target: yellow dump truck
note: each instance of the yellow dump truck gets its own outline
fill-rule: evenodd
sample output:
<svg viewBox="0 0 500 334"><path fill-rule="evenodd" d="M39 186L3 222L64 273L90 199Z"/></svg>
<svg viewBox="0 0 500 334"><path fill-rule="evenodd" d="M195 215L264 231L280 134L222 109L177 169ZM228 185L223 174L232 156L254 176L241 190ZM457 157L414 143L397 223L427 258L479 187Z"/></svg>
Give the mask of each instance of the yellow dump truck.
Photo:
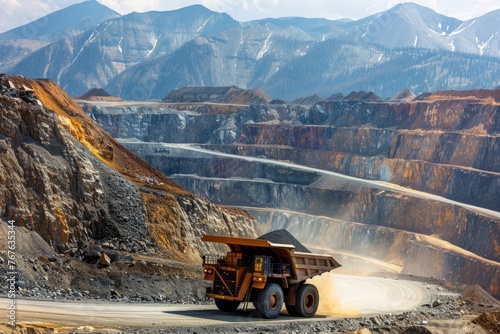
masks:
<svg viewBox="0 0 500 334"><path fill-rule="evenodd" d="M205 279L212 282L211 286L207 288L206 296L215 299L216 306L222 311L230 312L235 311L242 302L246 310L250 301L263 317L271 319L278 317L284 303L289 314L294 316L311 317L315 315L319 302L319 295L315 285L305 284L306 280L341 266L332 256L295 251L295 245L273 243L267 240L242 238L208 235L203 235L201 241L227 244L230 249L225 256L217 255L202 255Z"/></svg>

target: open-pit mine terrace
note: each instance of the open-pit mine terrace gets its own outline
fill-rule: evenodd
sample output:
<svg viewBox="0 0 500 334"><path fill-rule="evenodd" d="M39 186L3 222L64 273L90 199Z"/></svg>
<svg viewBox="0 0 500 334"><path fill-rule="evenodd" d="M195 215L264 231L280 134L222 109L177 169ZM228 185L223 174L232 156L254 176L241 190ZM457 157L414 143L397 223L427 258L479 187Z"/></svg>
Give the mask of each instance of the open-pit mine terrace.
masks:
<svg viewBox="0 0 500 334"><path fill-rule="evenodd" d="M500 298L500 129L497 91L439 92L418 97L410 102L366 102L357 100L320 102L308 107L288 104L270 105L231 106L197 103L183 104L176 110L176 104L98 103L81 103L84 110L114 137L119 138L124 145L187 190L209 198L214 203L245 208L259 221L262 232L284 228L304 243L328 249L335 249L344 268L359 271L391 272L444 279L469 284L478 284L496 298Z"/></svg>

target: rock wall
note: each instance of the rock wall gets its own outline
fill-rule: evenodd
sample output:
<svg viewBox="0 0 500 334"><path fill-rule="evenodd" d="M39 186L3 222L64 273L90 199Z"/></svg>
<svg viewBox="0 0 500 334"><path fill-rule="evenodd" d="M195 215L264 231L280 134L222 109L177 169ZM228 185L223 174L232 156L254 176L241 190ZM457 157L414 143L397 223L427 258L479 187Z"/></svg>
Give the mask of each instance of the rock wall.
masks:
<svg viewBox="0 0 500 334"><path fill-rule="evenodd" d="M183 174L190 174L194 175L218 178L234 178L261 179L269 180L276 182L290 183L307 185L317 180L321 176L316 173L293 168L270 164L265 161L252 161L227 157L215 156L208 153L193 152L187 151L182 148L168 147L159 143L148 143L132 141L123 141L124 145L131 150L138 153L144 160L166 174L166 175Z"/></svg>
<svg viewBox="0 0 500 334"><path fill-rule="evenodd" d="M164 105L155 104L152 106L128 106L121 108L119 112L107 113L108 108L99 106L90 106L87 104L82 104L86 112L102 126L109 134L115 138L134 138L144 141L173 142L181 143L186 142L206 142L210 140L213 132L220 126L221 120L217 115L212 115L200 114L188 111L176 111Z"/></svg>
<svg viewBox="0 0 500 334"><path fill-rule="evenodd" d="M290 211L254 209L250 211L267 230L286 229L303 242L325 248L330 251L334 249L346 250L355 254L378 259L401 266L401 272L406 274L437 278L461 282L469 284L478 284L498 299L500 295L499 285L500 267L497 263L464 251L459 248L435 238L396 229L316 216Z"/></svg>
<svg viewBox="0 0 500 334"><path fill-rule="evenodd" d="M201 242L201 235L210 234L254 238L260 235L260 230L256 225L253 217L237 210L232 211L213 204L207 200L194 195L186 196L175 196L168 194L157 196L143 191L142 196L145 206L149 235L159 246L168 251L170 257L190 262L197 262L201 261L200 254L214 254L226 252L225 245Z"/></svg>
<svg viewBox="0 0 500 334"><path fill-rule="evenodd" d="M498 157L500 150L500 139L496 136L471 134L452 132L425 132L418 130L377 129L369 128L339 128L332 126L295 126L279 125L245 124L242 128L242 144L263 146L268 145L285 146L299 150L313 150L328 151L334 154L344 153L363 157L368 156L406 160L420 160L424 162L474 168L497 173L500 169L500 161Z"/></svg>
<svg viewBox="0 0 500 334"><path fill-rule="evenodd" d="M324 216L347 221L387 227L419 234L433 235L487 259L495 261L500 260L497 244L500 237L500 220L480 214L458 206L409 195L401 192L388 190L375 185L369 186L352 182L335 179L322 178L309 186L302 186L295 184L276 183L260 180L217 179L183 175L173 175L172 179L196 193L210 198L215 202L230 205L282 209L302 212L317 216Z"/></svg>
<svg viewBox="0 0 500 334"><path fill-rule="evenodd" d="M408 246L406 253L405 265L402 272L413 275L441 278L447 280L473 285L478 284L494 297L500 300L500 267L497 262L489 261L476 257L472 254L466 254L454 251L447 247L442 247L424 240L413 240Z"/></svg>
<svg viewBox="0 0 500 334"><path fill-rule="evenodd" d="M274 105L252 105L248 106L226 105L196 104L192 103L184 104L154 103L145 104L129 103L104 104L84 102L80 102L82 109L106 131L115 138L135 138L142 141L155 142L186 143L205 143L209 142L215 144L237 142L241 136L240 131L241 126L246 123L266 122L280 120L286 121L294 118L299 113L307 109L300 106Z"/></svg>
<svg viewBox="0 0 500 334"><path fill-rule="evenodd" d="M75 245L91 238L102 238L112 234L141 238L146 237L146 226L143 208L139 201L139 189L129 181L119 176L100 161L87 153L85 148L65 131L58 127L55 114L45 108L31 105L0 96L0 131L4 136L0 141L0 146L4 157L1 162L2 176L0 192L0 214L39 233L42 237L63 250L67 243ZM129 204L125 208L116 195L130 197ZM123 191L117 194L118 183Z"/></svg>
<svg viewBox="0 0 500 334"><path fill-rule="evenodd" d="M171 109L151 109L138 107L122 108L87 106L86 110L113 136L121 138L136 138L142 141L156 142L221 144L211 148L227 152L290 161L358 177L389 182L442 196L465 203L500 211L500 168L499 107L489 103L490 97L471 93L466 98L439 100L432 95L419 102L396 103L352 101L320 102L309 109L292 105L252 105L227 114L223 108L208 114L196 112L175 111Z"/></svg>
<svg viewBox="0 0 500 334"><path fill-rule="evenodd" d="M306 149L267 143L248 145L225 145L203 146L215 150L235 154L251 156L264 156L271 159L292 161L301 164L305 162L308 166L371 180L377 180L394 183L414 189L438 195L461 202L494 210L500 210L500 179L498 168L500 164L496 150L500 142L499 138L491 138L484 150L484 154L477 155L477 161L490 161L487 166L491 166L494 171L467 166L428 161L412 158L411 151L417 151L419 146L407 149L407 158L393 157L389 154L363 155L350 152L340 152L336 150ZM410 146L414 137L416 143L423 136L419 134L414 136L406 135L398 144ZM261 134L261 138L268 138L271 133L280 133L276 131L265 130L265 134ZM448 155L461 154L463 150L448 150ZM390 152L391 147L381 147L381 151ZM349 143L357 139L347 135L343 138L350 138ZM444 153L443 148L436 147L436 152ZM321 137L326 130L322 129L317 135ZM378 142L367 140L364 144ZM297 136L303 138L297 130Z"/></svg>
<svg viewBox="0 0 500 334"><path fill-rule="evenodd" d="M421 160L427 162L475 168L495 172L500 171L500 162L497 154L500 149L500 139L496 136L472 134L453 132L426 132L419 130L378 129L372 128L340 128L332 126L296 126L282 125L246 124L242 126L242 144L251 145L283 145L297 149L314 150L325 150L335 153L349 153L353 155L368 156L412 160Z"/></svg>
<svg viewBox="0 0 500 334"><path fill-rule="evenodd" d="M375 128L387 128L396 127L400 129L432 131L440 130L447 132L457 131L490 134L498 134L500 130L500 123L498 119L500 109L495 100L495 91L485 91L486 95L474 96L476 92L471 91L469 97L460 97L432 94L426 97L418 98L411 102L395 103L379 102L345 101L320 102L310 110L312 115L321 114L326 116L316 118L320 122L311 119L303 124L328 124L340 127L358 127L368 125Z"/></svg>
<svg viewBox="0 0 500 334"><path fill-rule="evenodd" d="M347 100L317 103L309 108L291 105L253 105L231 113L218 113L220 120L217 128L207 127L211 139L196 142L203 149L214 151L213 155L175 146L127 141L126 145L185 188L209 198L216 203L273 210L288 210L316 217L286 225L299 237L321 240L336 240L336 247L361 254L371 255L402 267L406 273L459 280L463 282L478 282L491 293L499 295L496 289L500 255L498 244L500 238L500 166L499 107L496 91L471 91L467 92L441 92L423 95L410 102L392 102ZM266 227L275 227L280 219L259 214L258 218L267 222ZM334 175L330 172L357 177L360 181ZM285 161L287 166L277 165L275 161ZM179 128L172 125L168 130L177 132ZM107 110L110 115L117 111Z"/></svg>
<svg viewBox="0 0 500 334"><path fill-rule="evenodd" d="M30 80L25 78L1 76L2 87L13 85L33 88L33 99L26 101L5 94L0 97L0 149L3 158L0 162L0 216L6 220L13 219L18 226L23 226L37 233L53 247L62 252L70 248L79 248L97 240L116 239L139 243L144 240L152 241L166 257L178 260L199 262L198 254L213 246L201 244L199 239L203 233L216 233L251 237L259 235L253 219L243 211L222 208L186 191L131 153L98 127L78 106L75 102L50 80Z"/></svg>

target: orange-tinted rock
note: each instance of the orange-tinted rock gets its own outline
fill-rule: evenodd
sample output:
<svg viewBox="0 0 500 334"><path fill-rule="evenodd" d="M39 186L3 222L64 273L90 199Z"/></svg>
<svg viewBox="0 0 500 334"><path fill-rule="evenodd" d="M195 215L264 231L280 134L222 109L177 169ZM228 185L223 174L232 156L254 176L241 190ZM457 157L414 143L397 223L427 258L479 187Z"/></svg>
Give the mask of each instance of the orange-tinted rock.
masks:
<svg viewBox="0 0 500 334"><path fill-rule="evenodd" d="M246 213L235 210L226 210L213 206L207 201L189 193L133 154L100 128L95 122L82 111L74 101L51 80L34 80L13 76L0 76L0 84L9 88L8 81L19 87L23 85L31 89L44 107L8 96L0 96L0 150L2 157L0 164L0 215L5 219L13 219L16 225L24 226L40 235L52 246L63 252L69 247L78 247L95 239L117 238L143 240L150 237L154 242L163 236L156 234L147 234L152 230L150 225L159 207L171 205L168 196L174 196L177 209L166 212L170 216L163 219L176 222L171 228L179 232L186 247L179 253L177 244L171 245L163 243L158 244L171 258L195 262L199 261L198 253L203 246L193 241L199 239L204 231L218 231L224 234L241 233L240 236L251 236L255 235L254 222ZM196 205L196 214L187 211L186 201ZM148 194L154 201L145 200L144 193ZM160 220L157 224L165 223Z"/></svg>
<svg viewBox="0 0 500 334"><path fill-rule="evenodd" d="M102 252L100 257L98 263L103 266L107 266L111 265L111 260L109 256L103 252Z"/></svg>

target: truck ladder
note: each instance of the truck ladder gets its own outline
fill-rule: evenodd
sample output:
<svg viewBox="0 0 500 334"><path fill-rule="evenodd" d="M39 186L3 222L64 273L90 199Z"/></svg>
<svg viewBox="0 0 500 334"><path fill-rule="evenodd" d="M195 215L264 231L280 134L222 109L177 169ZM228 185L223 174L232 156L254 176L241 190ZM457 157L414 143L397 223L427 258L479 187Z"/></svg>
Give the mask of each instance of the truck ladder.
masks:
<svg viewBox="0 0 500 334"><path fill-rule="evenodd" d="M246 310L248 302L250 298L251 292L252 287L251 286L253 274L251 272L247 272L239 290L238 295L238 300L244 301L245 304L246 302L245 309Z"/></svg>
<svg viewBox="0 0 500 334"><path fill-rule="evenodd" d="M249 303L252 291L252 287L250 287L247 292L245 297L244 304L244 310L247 311L248 307L248 303Z"/></svg>

